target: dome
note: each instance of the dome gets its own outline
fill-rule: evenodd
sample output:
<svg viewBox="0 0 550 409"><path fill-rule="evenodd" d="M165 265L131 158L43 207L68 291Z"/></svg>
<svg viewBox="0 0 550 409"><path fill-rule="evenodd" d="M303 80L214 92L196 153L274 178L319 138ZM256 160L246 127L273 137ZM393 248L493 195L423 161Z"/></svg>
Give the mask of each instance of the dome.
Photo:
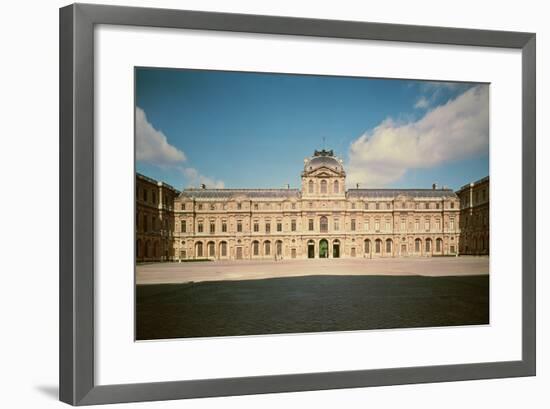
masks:
<svg viewBox="0 0 550 409"><path fill-rule="evenodd" d="M314 156L309 159L305 161L304 168L304 172L311 172L323 167L333 170L337 172L342 172L343 170L342 164L339 159L335 157L332 150L328 151L323 150L321 151L315 151Z"/></svg>

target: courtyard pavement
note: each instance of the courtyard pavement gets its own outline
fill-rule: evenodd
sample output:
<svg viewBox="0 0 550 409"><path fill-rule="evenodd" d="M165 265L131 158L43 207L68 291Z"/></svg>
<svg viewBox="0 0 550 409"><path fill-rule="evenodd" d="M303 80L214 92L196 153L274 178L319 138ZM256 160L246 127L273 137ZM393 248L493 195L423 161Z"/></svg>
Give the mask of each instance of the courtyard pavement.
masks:
<svg viewBox="0 0 550 409"><path fill-rule="evenodd" d="M461 257L434 257L430 258L420 257L367 259L363 258L347 259L308 259L304 260L258 261L249 260L235 261L192 262L178 263L157 263L138 265L136 269L136 281L137 285L150 284L159 284L238 280L253 280L273 278L310 276L416 276L435 277L485 275L489 275L489 257L459 256Z"/></svg>

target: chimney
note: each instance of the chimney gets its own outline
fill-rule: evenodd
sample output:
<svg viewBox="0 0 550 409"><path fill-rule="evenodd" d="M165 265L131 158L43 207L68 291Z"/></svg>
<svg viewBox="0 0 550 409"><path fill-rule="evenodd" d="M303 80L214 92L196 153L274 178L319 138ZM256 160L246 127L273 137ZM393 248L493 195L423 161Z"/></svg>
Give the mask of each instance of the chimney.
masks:
<svg viewBox="0 0 550 409"><path fill-rule="evenodd" d="M290 189L290 184L287 184L287 189Z"/></svg>
<svg viewBox="0 0 550 409"><path fill-rule="evenodd" d="M206 185L204 183L202 184L201 185L201 189L206 189Z"/></svg>
<svg viewBox="0 0 550 409"><path fill-rule="evenodd" d="M356 183L356 189L359 189L359 183Z"/></svg>
<svg viewBox="0 0 550 409"><path fill-rule="evenodd" d="M437 185L438 184L434 183L432 185L432 190L436 190L437 189Z"/></svg>

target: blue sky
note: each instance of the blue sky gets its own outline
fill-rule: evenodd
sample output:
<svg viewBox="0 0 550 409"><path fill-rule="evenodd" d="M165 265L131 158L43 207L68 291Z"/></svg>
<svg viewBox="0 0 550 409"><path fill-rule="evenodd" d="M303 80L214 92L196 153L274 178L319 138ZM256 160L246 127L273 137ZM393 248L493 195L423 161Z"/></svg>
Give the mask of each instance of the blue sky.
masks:
<svg viewBox="0 0 550 409"><path fill-rule="evenodd" d="M138 172L168 183L179 189L204 183L212 187L284 187L288 183L293 187L299 187L304 158L320 148L333 149L344 162L349 186L376 187L429 188L433 182L455 188L489 174L489 152L488 85L473 84L341 77L146 68L136 68L136 167Z"/></svg>

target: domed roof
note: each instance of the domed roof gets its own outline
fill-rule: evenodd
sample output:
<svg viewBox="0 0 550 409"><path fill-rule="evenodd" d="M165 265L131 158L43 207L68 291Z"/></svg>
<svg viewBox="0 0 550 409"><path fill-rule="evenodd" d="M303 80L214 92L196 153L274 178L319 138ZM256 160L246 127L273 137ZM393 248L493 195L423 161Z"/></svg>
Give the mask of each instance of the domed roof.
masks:
<svg viewBox="0 0 550 409"><path fill-rule="evenodd" d="M320 151L315 151L314 156L305 161L304 166L304 171L309 173L323 167L333 170L337 172L343 172L343 168L342 164L339 159L335 157L332 150L328 151L324 150Z"/></svg>

